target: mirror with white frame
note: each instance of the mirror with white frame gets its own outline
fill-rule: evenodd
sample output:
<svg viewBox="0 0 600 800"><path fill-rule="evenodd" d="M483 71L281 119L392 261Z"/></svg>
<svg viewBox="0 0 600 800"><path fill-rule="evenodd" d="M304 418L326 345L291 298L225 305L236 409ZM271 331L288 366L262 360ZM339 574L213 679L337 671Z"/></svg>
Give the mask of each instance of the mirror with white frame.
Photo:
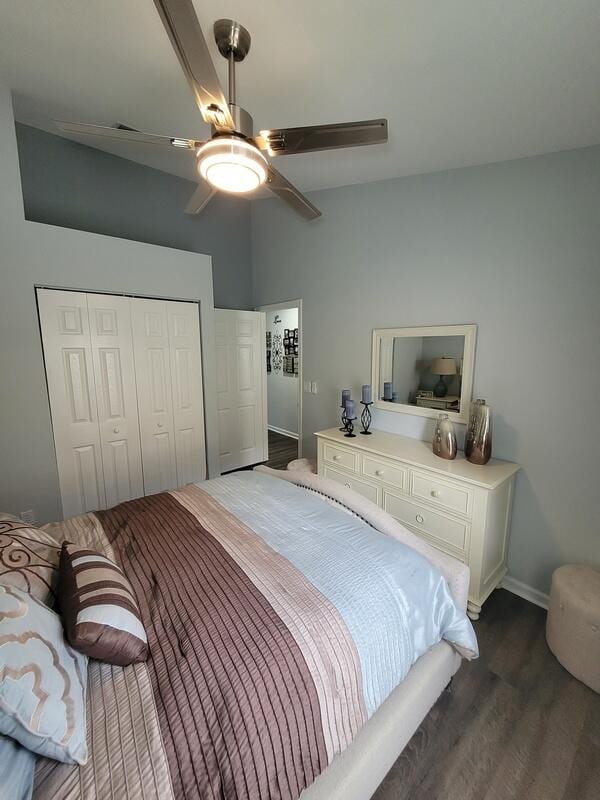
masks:
<svg viewBox="0 0 600 800"><path fill-rule="evenodd" d="M472 391L476 333L476 325L440 326L385 329L374 329L373 334L372 371L373 401L376 408L434 418L441 412L447 412L450 418L458 422L467 422Z"/></svg>

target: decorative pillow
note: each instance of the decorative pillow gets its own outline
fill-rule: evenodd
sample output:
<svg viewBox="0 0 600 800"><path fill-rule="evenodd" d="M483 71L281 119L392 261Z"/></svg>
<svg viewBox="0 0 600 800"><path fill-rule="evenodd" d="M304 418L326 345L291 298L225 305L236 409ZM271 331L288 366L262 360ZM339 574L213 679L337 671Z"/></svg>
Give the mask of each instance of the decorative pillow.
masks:
<svg viewBox="0 0 600 800"><path fill-rule="evenodd" d="M10 791L10 800L31 800L33 790L36 759L35 754L18 744L14 739L0 735L0 797L8 797L3 791Z"/></svg>
<svg viewBox="0 0 600 800"><path fill-rule="evenodd" d="M0 586L0 733L12 737L29 750L59 761L83 764L87 761L86 720L87 658L71 649L65 641L59 616L34 597L13 586Z"/></svg>
<svg viewBox="0 0 600 800"><path fill-rule="evenodd" d="M146 660L148 653L147 638L138 607L131 585L120 568L104 555L84 547L65 542L62 547L60 563L59 594L62 619L68 642L76 649L92 658L112 664L124 666Z"/></svg>
<svg viewBox="0 0 600 800"><path fill-rule="evenodd" d="M60 554L60 546L50 535L39 529L30 527L17 517L0 512L0 584L16 586L49 605L54 605L56 588L58 581L58 570Z"/></svg>

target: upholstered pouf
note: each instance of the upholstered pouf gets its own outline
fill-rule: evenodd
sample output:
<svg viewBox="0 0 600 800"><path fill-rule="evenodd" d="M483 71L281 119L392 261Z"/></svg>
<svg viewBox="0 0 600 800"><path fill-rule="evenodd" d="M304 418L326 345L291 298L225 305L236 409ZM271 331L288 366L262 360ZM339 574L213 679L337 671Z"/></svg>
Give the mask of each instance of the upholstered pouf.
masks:
<svg viewBox="0 0 600 800"><path fill-rule="evenodd" d="M547 643L558 660L570 673L595 691L600 693L600 569L582 565L566 565L557 569L553 575L546 629Z"/></svg>
<svg viewBox="0 0 600 800"><path fill-rule="evenodd" d="M307 472L316 473L316 464L314 460L305 458L301 458L292 461L288 463L287 470L297 472Z"/></svg>

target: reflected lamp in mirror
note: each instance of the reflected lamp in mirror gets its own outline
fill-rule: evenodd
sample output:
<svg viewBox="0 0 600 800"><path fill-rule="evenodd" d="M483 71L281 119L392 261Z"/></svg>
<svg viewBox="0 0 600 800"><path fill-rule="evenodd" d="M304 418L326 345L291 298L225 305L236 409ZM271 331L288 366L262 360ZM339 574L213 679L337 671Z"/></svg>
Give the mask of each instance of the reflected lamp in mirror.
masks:
<svg viewBox="0 0 600 800"><path fill-rule="evenodd" d="M392 411L436 418L440 411L448 413L450 418L456 422L467 422L471 399L475 353L476 325L453 325L373 330L372 371L372 386L374 407Z"/></svg>
<svg viewBox="0 0 600 800"><path fill-rule="evenodd" d="M439 379L433 388L433 393L435 397L440 398L445 397L448 392L448 386L444 380L444 376L457 375L456 362L454 358L443 356L444 357L434 358L431 364L430 370L433 375L439 376Z"/></svg>

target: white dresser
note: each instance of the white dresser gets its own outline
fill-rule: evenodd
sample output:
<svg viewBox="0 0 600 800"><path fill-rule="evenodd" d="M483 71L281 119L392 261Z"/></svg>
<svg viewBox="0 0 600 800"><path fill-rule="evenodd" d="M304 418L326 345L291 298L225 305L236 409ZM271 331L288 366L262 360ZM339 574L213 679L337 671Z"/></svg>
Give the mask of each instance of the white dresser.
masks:
<svg viewBox="0 0 600 800"><path fill-rule="evenodd" d="M336 427L316 433L318 441L318 474L343 484L375 502L412 531L439 549L468 564L471 572L468 612L471 619L477 619L485 600L500 583L505 575L512 503L517 464L493 459L486 466L476 466L467 461L461 451L453 462L442 459L433 454L429 443L398 435L375 431L369 437L357 433L356 438L347 438Z"/></svg>

